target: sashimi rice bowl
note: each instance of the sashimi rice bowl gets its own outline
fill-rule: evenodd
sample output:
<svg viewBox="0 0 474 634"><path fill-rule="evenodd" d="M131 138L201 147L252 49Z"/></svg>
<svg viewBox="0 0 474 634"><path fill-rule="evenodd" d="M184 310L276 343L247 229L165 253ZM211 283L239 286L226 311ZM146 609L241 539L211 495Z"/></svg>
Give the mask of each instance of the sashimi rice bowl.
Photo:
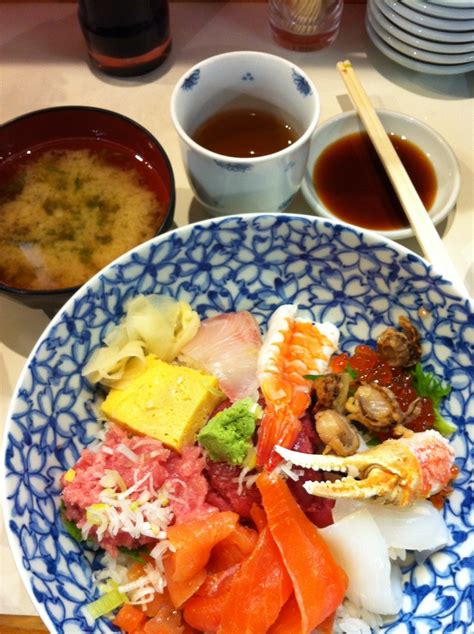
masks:
<svg viewBox="0 0 474 634"><path fill-rule="evenodd" d="M4 510L11 548L26 587L47 627L54 632L122 632L132 634L280 634L401 632L468 632L472 619L470 564L472 553L472 511L469 490L472 474L472 444L466 429L472 418L472 305L424 261L396 244L337 223L303 216L265 214L227 217L180 228L134 249L98 274L65 305L39 340L20 378L7 421L4 460Z"/></svg>

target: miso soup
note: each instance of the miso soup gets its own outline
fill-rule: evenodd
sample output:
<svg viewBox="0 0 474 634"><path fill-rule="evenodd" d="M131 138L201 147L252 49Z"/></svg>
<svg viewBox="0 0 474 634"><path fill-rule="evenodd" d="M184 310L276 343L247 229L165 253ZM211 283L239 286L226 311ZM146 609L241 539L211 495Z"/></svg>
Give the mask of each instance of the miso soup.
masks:
<svg viewBox="0 0 474 634"><path fill-rule="evenodd" d="M81 284L111 261L131 248L154 236L162 225L166 211L158 173L126 149L111 143L84 140L66 143L59 143L31 151L19 159L9 159L0 169L0 281L8 286L33 290L47 290L73 287Z"/></svg>

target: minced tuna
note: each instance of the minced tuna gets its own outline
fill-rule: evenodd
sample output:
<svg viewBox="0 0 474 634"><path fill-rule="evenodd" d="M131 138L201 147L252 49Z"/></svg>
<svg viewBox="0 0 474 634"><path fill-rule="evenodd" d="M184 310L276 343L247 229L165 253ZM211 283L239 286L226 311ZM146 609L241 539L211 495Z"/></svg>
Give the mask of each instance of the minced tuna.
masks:
<svg viewBox="0 0 474 634"><path fill-rule="evenodd" d="M204 460L200 447L185 448L181 456L164 447L161 442L148 437L132 436L118 426L110 425L105 435L104 442L95 450L86 449L72 469L65 473L62 480L63 489L62 496L65 517L74 522L80 528L84 539L91 537L112 555L116 556L118 546L124 546L130 549L166 537L166 528L173 522L185 522L202 517L218 509L206 501L209 485L203 474Z"/></svg>

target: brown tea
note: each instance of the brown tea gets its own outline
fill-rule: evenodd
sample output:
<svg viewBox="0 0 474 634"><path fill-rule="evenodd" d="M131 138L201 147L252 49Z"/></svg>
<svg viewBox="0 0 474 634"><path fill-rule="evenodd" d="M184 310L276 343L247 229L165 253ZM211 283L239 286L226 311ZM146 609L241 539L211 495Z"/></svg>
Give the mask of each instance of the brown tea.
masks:
<svg viewBox="0 0 474 634"><path fill-rule="evenodd" d="M323 204L335 215L343 221L374 230L392 230L410 226L409 222L373 145L366 132L358 132L346 136L331 144L322 152L315 165L313 175L313 183ZM426 209L430 209L435 199L437 187L437 179L432 163L421 149L407 139L391 133L389 137Z"/></svg>
<svg viewBox="0 0 474 634"><path fill-rule="evenodd" d="M208 150L230 157L251 158L268 155L279 151L287 147L296 141L299 135L293 124L273 112L251 107L237 107L215 113L197 128L192 135L194 141Z"/></svg>

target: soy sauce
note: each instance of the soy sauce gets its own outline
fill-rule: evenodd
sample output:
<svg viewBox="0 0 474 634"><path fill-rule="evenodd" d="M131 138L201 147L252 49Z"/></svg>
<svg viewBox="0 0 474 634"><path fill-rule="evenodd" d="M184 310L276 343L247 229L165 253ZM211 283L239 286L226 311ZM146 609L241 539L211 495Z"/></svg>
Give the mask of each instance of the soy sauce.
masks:
<svg viewBox="0 0 474 634"><path fill-rule="evenodd" d="M89 57L94 65L108 74L121 76L138 75L149 71L161 64L167 57L171 48L168 0L79 0L78 11L80 25L88 46Z"/></svg>
<svg viewBox="0 0 474 634"><path fill-rule="evenodd" d="M313 173L313 184L323 204L335 215L343 221L373 230L392 230L408 227L409 223L382 164L366 132L358 132L344 137L328 146L322 153L316 162ZM390 138L427 211L432 207L437 192L437 179L432 163L423 151L413 143L391 132Z"/></svg>
<svg viewBox="0 0 474 634"><path fill-rule="evenodd" d="M192 135L194 141L209 150L229 157L250 158L267 155L280 151L295 142L299 136L294 124L285 117L271 111L250 107L237 107L217 112L201 124Z"/></svg>

